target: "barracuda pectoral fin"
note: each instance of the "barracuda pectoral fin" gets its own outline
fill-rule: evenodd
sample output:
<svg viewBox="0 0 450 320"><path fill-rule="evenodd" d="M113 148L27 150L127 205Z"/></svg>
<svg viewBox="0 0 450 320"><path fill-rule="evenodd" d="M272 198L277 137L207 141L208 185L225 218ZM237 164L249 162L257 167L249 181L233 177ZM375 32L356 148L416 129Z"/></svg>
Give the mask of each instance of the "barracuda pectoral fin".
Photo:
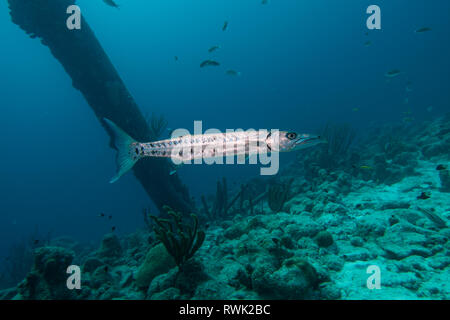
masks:
<svg viewBox="0 0 450 320"><path fill-rule="evenodd" d="M139 159L138 157L132 157L130 150L132 144L137 142L127 134L110 120L105 118L103 119L113 138L113 143L117 150L116 163L117 161L117 170L116 174L110 181L110 183L113 183L119 179L123 175L130 170Z"/></svg>

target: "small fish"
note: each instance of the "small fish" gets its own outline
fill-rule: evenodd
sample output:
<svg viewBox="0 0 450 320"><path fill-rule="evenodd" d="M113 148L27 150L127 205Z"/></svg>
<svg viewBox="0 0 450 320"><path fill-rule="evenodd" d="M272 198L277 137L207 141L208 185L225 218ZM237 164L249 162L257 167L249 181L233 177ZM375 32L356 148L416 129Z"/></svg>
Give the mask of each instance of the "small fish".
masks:
<svg viewBox="0 0 450 320"><path fill-rule="evenodd" d="M211 53L221 48L219 47L221 46L214 45L216 46L211 46L208 50L209 53Z"/></svg>
<svg viewBox="0 0 450 320"><path fill-rule="evenodd" d="M368 47L373 43L370 41L366 41L364 44L364 46Z"/></svg>
<svg viewBox="0 0 450 320"><path fill-rule="evenodd" d="M201 69L202 68L208 66L219 66L220 64L220 63L213 60L206 60L204 61L200 64Z"/></svg>
<svg viewBox="0 0 450 320"><path fill-rule="evenodd" d="M371 170L372 168L372 167L365 165L358 166L356 165L352 165L352 168L357 169Z"/></svg>
<svg viewBox="0 0 450 320"><path fill-rule="evenodd" d="M436 170L440 171L448 169L447 168L447 166L442 164L439 164L436 168Z"/></svg>
<svg viewBox="0 0 450 320"><path fill-rule="evenodd" d="M105 266L104 269L104 270L106 274L109 270L108 266Z"/></svg>
<svg viewBox="0 0 450 320"><path fill-rule="evenodd" d="M222 28L222 31L226 31L228 26L228 21L225 21Z"/></svg>
<svg viewBox="0 0 450 320"><path fill-rule="evenodd" d="M112 219L112 215L109 215L108 218L110 221Z"/></svg>
<svg viewBox="0 0 450 320"><path fill-rule="evenodd" d="M243 156L253 154L266 154L273 151L284 152L292 151L302 149L322 143L327 142L319 136L308 134L301 134L290 131L268 131L267 135L261 136L261 133L257 131L250 131L186 135L169 139L151 142L139 142L130 137L121 129L108 119L104 118L104 122L109 128L113 136L114 143L118 151L118 169L116 174L109 183L113 183L132 168L136 162L143 158L151 157L162 158L170 158L178 163L189 162L196 159L209 159L227 156Z"/></svg>
<svg viewBox="0 0 450 320"><path fill-rule="evenodd" d="M39 239L36 239L32 242L36 245L39 243Z"/></svg>
<svg viewBox="0 0 450 320"><path fill-rule="evenodd" d="M439 228L441 229L443 228L447 228L447 224L445 220L443 220L435 211L434 213L434 209L429 210L429 209L422 208L418 206L417 205L417 209L418 209L431 221Z"/></svg>
<svg viewBox="0 0 450 320"><path fill-rule="evenodd" d="M116 228L114 225L111 229L113 233L116 229Z"/></svg>
<svg viewBox="0 0 450 320"><path fill-rule="evenodd" d="M97 216L101 217L105 217L105 214L103 213L101 213Z"/></svg>
<svg viewBox="0 0 450 320"><path fill-rule="evenodd" d="M401 71L397 69L392 69L394 70L391 70L385 73L385 76L389 78L392 78L397 76L401 74Z"/></svg>
<svg viewBox="0 0 450 320"><path fill-rule="evenodd" d="M117 8L119 8L119 5L117 4L112 0L103 0L103 2L109 6Z"/></svg>
<svg viewBox="0 0 450 320"><path fill-rule="evenodd" d="M174 56L174 60L177 61L179 60L178 56Z"/></svg>
<svg viewBox="0 0 450 320"><path fill-rule="evenodd" d="M263 5L265 5L269 3L269 0L262 0L261 3Z"/></svg>
<svg viewBox="0 0 450 320"><path fill-rule="evenodd" d="M421 28L417 29L416 28L415 33L422 33L431 31L432 29L428 27L423 27Z"/></svg>
<svg viewBox="0 0 450 320"><path fill-rule="evenodd" d="M234 76L240 76L241 74L241 73L232 69L230 69L225 72L227 75Z"/></svg>
<svg viewBox="0 0 450 320"><path fill-rule="evenodd" d="M432 195L428 192L422 192L418 197L417 195L417 199L421 200L425 200L430 198L431 196Z"/></svg>

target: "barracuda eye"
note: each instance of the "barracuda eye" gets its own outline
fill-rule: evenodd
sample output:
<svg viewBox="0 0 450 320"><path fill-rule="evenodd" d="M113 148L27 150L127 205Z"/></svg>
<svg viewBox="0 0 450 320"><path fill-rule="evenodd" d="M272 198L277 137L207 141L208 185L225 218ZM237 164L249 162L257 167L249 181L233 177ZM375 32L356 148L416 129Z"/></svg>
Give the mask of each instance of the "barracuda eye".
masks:
<svg viewBox="0 0 450 320"><path fill-rule="evenodd" d="M298 135L294 132L290 132L286 134L286 137L291 140L294 140L297 136Z"/></svg>

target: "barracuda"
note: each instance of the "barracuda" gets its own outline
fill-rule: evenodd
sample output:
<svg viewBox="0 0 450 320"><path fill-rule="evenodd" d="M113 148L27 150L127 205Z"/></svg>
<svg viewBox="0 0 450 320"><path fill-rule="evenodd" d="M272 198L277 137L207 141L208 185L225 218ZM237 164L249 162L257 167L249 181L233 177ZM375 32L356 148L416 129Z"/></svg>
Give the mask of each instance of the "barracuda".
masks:
<svg viewBox="0 0 450 320"><path fill-rule="evenodd" d="M325 141L319 136L308 134L299 134L295 132L274 130L270 131L264 130L257 131L253 130L221 133L198 134L194 135L186 135L158 141L150 142L140 142L136 141L127 134L110 120L104 119L105 122L113 135L114 143L117 150L117 161L118 169L116 175L111 179L110 183L117 181L120 177L132 168L136 162L145 157L156 157L171 158L174 163L187 163L193 160L200 159L209 159L227 156L249 156L255 154L266 154L272 152L285 152L302 149L321 143Z"/></svg>

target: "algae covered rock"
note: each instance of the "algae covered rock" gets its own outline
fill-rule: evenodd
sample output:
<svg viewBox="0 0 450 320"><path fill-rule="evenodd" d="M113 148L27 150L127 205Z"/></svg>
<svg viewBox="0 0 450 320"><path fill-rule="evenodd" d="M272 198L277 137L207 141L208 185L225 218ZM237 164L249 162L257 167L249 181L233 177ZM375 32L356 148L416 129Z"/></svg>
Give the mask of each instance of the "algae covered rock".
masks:
<svg viewBox="0 0 450 320"><path fill-rule="evenodd" d="M331 246L334 242L333 238L330 232L326 231L321 231L316 235L315 240L319 246L320 247L327 247Z"/></svg>
<svg viewBox="0 0 450 320"><path fill-rule="evenodd" d="M444 170L440 170L439 172L439 176L441 183L441 190L445 192L450 192L450 170L446 169Z"/></svg>
<svg viewBox="0 0 450 320"><path fill-rule="evenodd" d="M66 271L68 266L71 265L74 255L73 251L59 247L43 247L36 249L34 254L35 258L33 267L31 271L22 282L18 285L18 291L22 299L42 300L51 299L73 299L76 297L73 290L68 290L66 285L67 275Z"/></svg>
<svg viewBox="0 0 450 320"><path fill-rule="evenodd" d="M122 249L119 238L115 235L115 234L111 233L106 235L105 236L102 241L101 246L98 252L98 256L102 258L111 259L115 259L120 257L122 253Z"/></svg>
<svg viewBox="0 0 450 320"><path fill-rule="evenodd" d="M83 268L82 268L84 272L91 272L95 271L98 267L105 265L104 264L102 261L97 258L93 257L89 258L88 258L83 265Z"/></svg>
<svg viewBox="0 0 450 320"><path fill-rule="evenodd" d="M277 299L304 299L310 297L313 292L317 288L320 281L320 278L316 270L309 262L304 259L296 258L286 259L280 268L274 272L257 268L252 276L252 282L254 290L258 292L262 298Z"/></svg>
<svg viewBox="0 0 450 320"><path fill-rule="evenodd" d="M64 248L58 247L40 247L35 252L35 257L34 270L41 274L46 281L50 283L55 283L64 282L64 286L67 276L66 272L67 268L71 263L74 257L73 251Z"/></svg>
<svg viewBox="0 0 450 320"><path fill-rule="evenodd" d="M181 298L180 291L179 289L171 287L172 288L167 288L167 289L161 292L156 293L150 296L149 300L178 300Z"/></svg>
<svg viewBox="0 0 450 320"><path fill-rule="evenodd" d="M143 263L140 267L135 276L136 281L136 285L140 288L147 288L155 277L161 274L166 273L176 265L173 259L167 251L163 244L160 243L150 249L147 254Z"/></svg>

